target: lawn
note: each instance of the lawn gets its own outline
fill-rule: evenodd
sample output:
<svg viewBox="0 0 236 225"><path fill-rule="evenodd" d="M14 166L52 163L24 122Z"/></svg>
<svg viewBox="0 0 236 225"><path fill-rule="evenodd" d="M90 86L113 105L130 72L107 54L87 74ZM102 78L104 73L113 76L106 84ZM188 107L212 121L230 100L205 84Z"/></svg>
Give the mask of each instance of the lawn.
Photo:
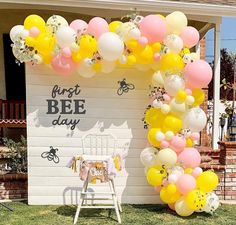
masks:
<svg viewBox="0 0 236 225"><path fill-rule="evenodd" d="M187 218L182 218L178 216L164 205L123 205L122 224L143 225L166 225L171 224L202 225L231 225L236 224L235 214L236 212L236 205L223 205L216 211L214 215L211 215L203 213L196 213ZM14 209L13 214L0 206L0 224L3 225L66 225L73 225L73 217L75 213L75 206L29 206L24 202L17 202L13 203L5 203ZM110 219L108 216L108 210L103 210L85 209L81 211L81 216L78 221L78 224L85 225L98 225L102 224L107 225L117 224L114 211L112 211Z"/></svg>

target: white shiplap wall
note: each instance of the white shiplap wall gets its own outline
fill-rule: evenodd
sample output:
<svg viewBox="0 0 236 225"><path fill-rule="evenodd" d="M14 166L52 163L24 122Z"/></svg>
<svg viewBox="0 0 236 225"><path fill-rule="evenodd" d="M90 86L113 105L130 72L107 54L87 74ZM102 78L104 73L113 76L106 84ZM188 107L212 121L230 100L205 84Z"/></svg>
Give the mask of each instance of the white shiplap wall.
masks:
<svg viewBox="0 0 236 225"><path fill-rule="evenodd" d="M147 184L143 166L140 162L139 157L141 150L147 145L146 132L143 128L142 118L145 108L148 104L148 88L151 78L151 72L141 72L134 70L119 69L110 74L99 74L90 79L83 78L77 74L70 76L63 76L55 74L51 69L45 66L28 66L26 67L27 81L27 124L28 146L29 176L29 204L73 204L77 203L77 198L82 183L77 174L70 169L66 167L68 160L74 155L81 153L81 138L84 134L91 133L110 133L116 136L118 140L118 148L122 151L127 151L127 156L125 160L125 169L119 173L116 179L117 192L122 203L157 203L160 201L158 196L151 187ZM86 100L85 107L87 111L85 115L79 115L81 120L77 128L73 131L65 126L52 126L50 122L58 116L46 114L47 106L46 99L51 98L51 93L52 87L56 84L64 88L72 87L78 83L81 88L81 92L78 97ZM55 164L40 157L42 152L49 150L49 146L53 146L59 149L57 154L60 158L60 164ZM118 86L117 81L124 79L135 85L136 89L120 96L116 94ZM107 188L103 184L96 187L91 186L90 191L101 189L105 190ZM69 118L78 118L78 115L69 115Z"/></svg>

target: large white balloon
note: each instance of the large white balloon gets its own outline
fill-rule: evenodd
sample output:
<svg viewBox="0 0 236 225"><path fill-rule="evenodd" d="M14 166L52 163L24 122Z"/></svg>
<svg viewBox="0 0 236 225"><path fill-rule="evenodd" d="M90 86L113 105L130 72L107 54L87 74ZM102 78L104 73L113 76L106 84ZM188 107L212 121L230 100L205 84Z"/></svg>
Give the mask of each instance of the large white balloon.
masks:
<svg viewBox="0 0 236 225"><path fill-rule="evenodd" d="M192 214L193 214L194 211L187 206L184 200L184 197L180 198L175 204L175 210L177 214L184 217L189 216Z"/></svg>
<svg viewBox="0 0 236 225"><path fill-rule="evenodd" d="M105 32L107 33L102 34L98 40L98 51L103 58L104 59L108 61L114 61L120 58L121 57L124 50L124 44L117 34L110 32Z"/></svg>
<svg viewBox="0 0 236 225"><path fill-rule="evenodd" d="M171 34L169 35L165 38L164 43L168 48L170 52L177 53L177 54L182 50L183 46L183 41L178 35L174 34Z"/></svg>
<svg viewBox="0 0 236 225"><path fill-rule="evenodd" d="M62 26L64 27L61 27L57 30L56 35L57 42L59 46L63 48L64 47L70 47L73 42L74 44L76 36L76 32L71 28L66 26Z"/></svg>
<svg viewBox="0 0 236 225"><path fill-rule="evenodd" d="M143 151L142 151L140 155L140 159L142 163L145 167L152 167L158 165L159 163L157 159L158 150L154 149L156 148L150 147L145 148Z"/></svg>
<svg viewBox="0 0 236 225"><path fill-rule="evenodd" d="M206 203L202 209L200 210L208 213L213 213L219 206L220 205L219 198L214 192L211 192L207 194L206 197Z"/></svg>
<svg viewBox="0 0 236 225"><path fill-rule="evenodd" d="M205 126L207 122L207 118L205 113L202 109L198 107L195 107L191 109L184 115L183 120L184 128L188 128L189 129L193 132L199 132L204 129Z"/></svg>
<svg viewBox="0 0 236 225"><path fill-rule="evenodd" d="M166 77L166 78L164 82L164 87L168 95L173 96L175 96L180 89L184 89L185 85L185 83L183 79L183 78L178 75L173 75Z"/></svg>
<svg viewBox="0 0 236 225"><path fill-rule="evenodd" d="M94 76L96 72L93 70L91 66L84 62L83 62L79 64L77 71L81 76L86 78L90 78Z"/></svg>
<svg viewBox="0 0 236 225"><path fill-rule="evenodd" d="M10 38L12 41L13 42L14 42L17 36L24 30L24 26L20 25L17 25L13 27L12 28L10 31Z"/></svg>
<svg viewBox="0 0 236 225"><path fill-rule="evenodd" d="M186 27L188 22L187 18L184 13L183 13L179 11L176 11L166 16L167 29L169 34L172 33L176 34L180 34L185 27Z"/></svg>
<svg viewBox="0 0 236 225"><path fill-rule="evenodd" d="M177 160L177 154L173 150L169 148L165 148L165 149L160 150L158 153L157 157L158 159L161 163L161 164L166 166L167 167L172 167L176 164Z"/></svg>

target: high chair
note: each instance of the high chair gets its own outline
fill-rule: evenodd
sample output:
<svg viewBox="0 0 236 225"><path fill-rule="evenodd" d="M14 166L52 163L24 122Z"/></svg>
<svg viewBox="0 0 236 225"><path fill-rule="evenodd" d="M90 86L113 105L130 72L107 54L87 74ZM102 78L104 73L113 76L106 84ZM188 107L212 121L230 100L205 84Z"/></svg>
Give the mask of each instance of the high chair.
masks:
<svg viewBox="0 0 236 225"><path fill-rule="evenodd" d="M118 201L115 186L114 179L113 177L105 183L109 185L110 191L108 192L88 192L89 183L88 178L84 181L83 185L82 190L79 196L77 210L74 219L74 224L76 224L80 213L81 209L86 208L88 209L91 208L115 209L116 215L117 215L118 223L121 223L120 213L122 210L120 202ZM111 134L86 134L82 139L82 143L83 155L81 156L85 161L89 161L100 162L105 161L112 157L117 149L116 150L117 144L117 139ZM102 200L106 201L108 200L113 201L113 204L108 205L102 204L94 204L94 200ZM88 200L92 201L88 204ZM95 197L100 195L101 197ZM108 196L104 198L103 196ZM87 203L86 205L85 200Z"/></svg>

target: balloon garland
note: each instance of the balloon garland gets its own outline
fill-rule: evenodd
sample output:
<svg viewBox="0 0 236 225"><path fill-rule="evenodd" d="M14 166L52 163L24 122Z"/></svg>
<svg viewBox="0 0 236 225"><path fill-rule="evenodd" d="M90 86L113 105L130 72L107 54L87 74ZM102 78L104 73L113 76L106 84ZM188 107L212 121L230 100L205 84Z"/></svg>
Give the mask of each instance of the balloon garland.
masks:
<svg viewBox="0 0 236 225"><path fill-rule="evenodd" d="M160 198L181 216L189 216L195 211L203 211L211 213L219 207L219 199L212 191L218 186L218 177L213 171L203 171L200 167L201 157L194 145L200 138L199 132L205 127L207 119L205 113L199 106L204 100L205 96L201 88L207 87L212 78L212 70L208 63L200 59L198 54L189 50L199 42L199 32L193 27L187 26L188 20L182 12L176 11L165 17L159 14L142 17L138 15L128 22L114 21L109 24L102 18L98 17L92 18L88 23L78 18L69 24L63 17L56 15L50 17L46 22L39 15L30 15L24 21L24 25L15 25L10 32L10 37L13 42L12 51L19 63L46 64L58 73L68 75L76 72L83 77L89 78L99 72L110 73L117 67L133 67L142 71L153 70L152 84L155 88L151 96L151 106L145 111L145 122L149 128L148 135L148 140L151 146L144 149L141 153L140 157L145 169L148 183L153 186L160 194Z"/></svg>

